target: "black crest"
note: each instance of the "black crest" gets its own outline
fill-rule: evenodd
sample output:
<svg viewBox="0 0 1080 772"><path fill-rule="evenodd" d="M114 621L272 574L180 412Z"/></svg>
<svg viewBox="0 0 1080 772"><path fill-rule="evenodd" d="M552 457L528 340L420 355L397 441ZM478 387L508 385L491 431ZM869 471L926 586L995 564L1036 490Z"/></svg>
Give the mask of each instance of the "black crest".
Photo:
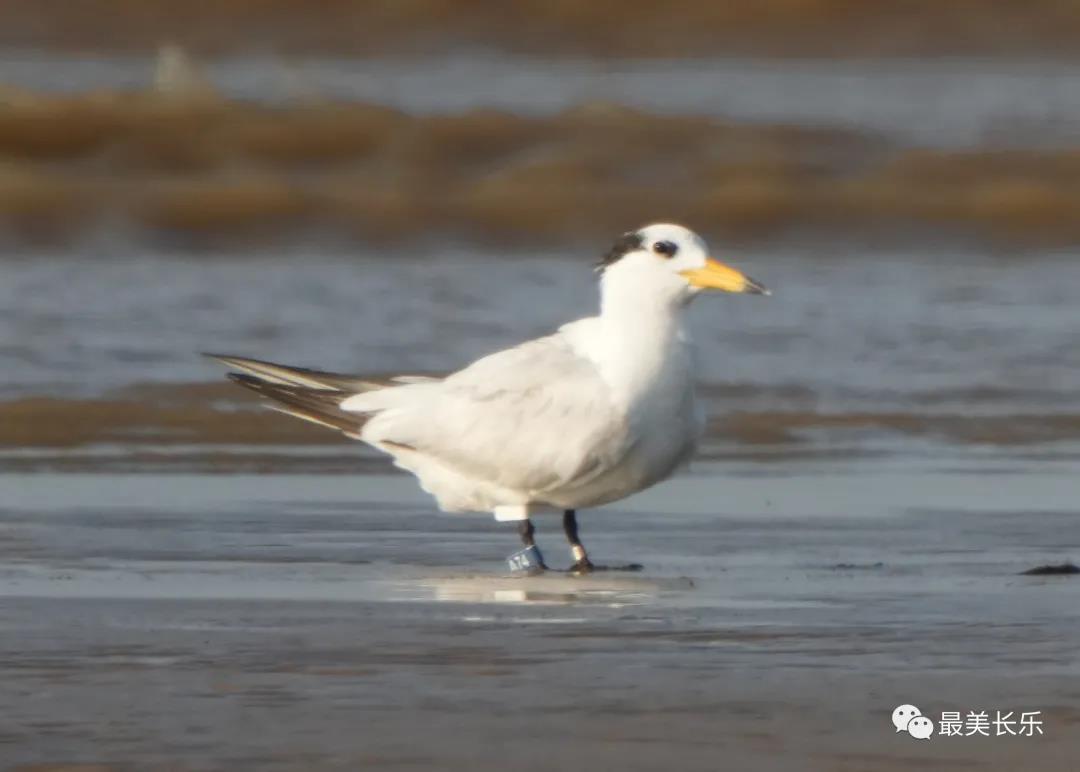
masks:
<svg viewBox="0 0 1080 772"><path fill-rule="evenodd" d="M641 249L643 241L642 237L636 232L628 232L621 235L609 251L603 256L597 265L596 270L600 272L629 253Z"/></svg>

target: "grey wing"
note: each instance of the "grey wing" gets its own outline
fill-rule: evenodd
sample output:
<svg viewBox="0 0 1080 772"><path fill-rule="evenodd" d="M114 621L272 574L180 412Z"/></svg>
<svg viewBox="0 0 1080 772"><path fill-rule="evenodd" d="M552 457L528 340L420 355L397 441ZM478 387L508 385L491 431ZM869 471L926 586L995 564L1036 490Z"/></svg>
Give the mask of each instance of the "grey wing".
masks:
<svg viewBox="0 0 1080 772"><path fill-rule="evenodd" d="M626 423L614 407L607 386L592 362L578 354L560 333L485 357L435 386L415 390L416 400L403 400L374 416L364 429L364 440L402 446L433 458L460 473L515 490L541 493L580 485L617 464L628 450Z"/></svg>

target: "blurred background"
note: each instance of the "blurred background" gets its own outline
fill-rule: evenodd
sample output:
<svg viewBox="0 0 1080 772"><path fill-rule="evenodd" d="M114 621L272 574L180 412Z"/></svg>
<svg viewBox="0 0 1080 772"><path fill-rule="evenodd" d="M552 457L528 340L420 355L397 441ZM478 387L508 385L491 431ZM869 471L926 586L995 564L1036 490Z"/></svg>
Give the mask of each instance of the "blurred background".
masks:
<svg viewBox="0 0 1080 772"><path fill-rule="evenodd" d="M1080 2L764 0L755 3L671 2L243 0L185 4L162 0L6 0L0 7L0 461L10 469L353 470L360 451L331 435L257 410L197 354L208 349L352 372L440 372L593 311L596 291L592 265L619 233L651 221L678 220L706 236L716 253L774 288L773 298L710 298L693 312L714 420L707 453L762 460L858 455L1001 464L1003 459L1075 459L1080 423L1076 248L1080 240Z"/></svg>

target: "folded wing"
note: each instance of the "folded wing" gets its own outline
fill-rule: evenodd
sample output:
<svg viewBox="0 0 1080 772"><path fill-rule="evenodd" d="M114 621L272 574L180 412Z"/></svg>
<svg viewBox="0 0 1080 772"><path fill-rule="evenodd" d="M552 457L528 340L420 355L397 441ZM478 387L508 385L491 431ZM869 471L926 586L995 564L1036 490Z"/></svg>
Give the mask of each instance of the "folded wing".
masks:
<svg viewBox="0 0 1080 772"><path fill-rule="evenodd" d="M410 456L433 460L458 475L541 499L544 492L579 486L616 465L628 450L626 425L613 406L605 383L592 362L578 354L561 333L488 356L436 384L413 384L356 395L341 404L342 410L368 416L360 438L401 457L402 465L422 473L407 463Z"/></svg>

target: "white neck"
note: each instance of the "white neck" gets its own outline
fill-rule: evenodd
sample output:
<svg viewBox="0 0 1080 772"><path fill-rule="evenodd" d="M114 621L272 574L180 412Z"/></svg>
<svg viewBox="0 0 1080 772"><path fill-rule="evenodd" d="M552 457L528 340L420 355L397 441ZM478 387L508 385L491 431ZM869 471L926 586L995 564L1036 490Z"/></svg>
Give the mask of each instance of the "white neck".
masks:
<svg viewBox="0 0 1080 772"><path fill-rule="evenodd" d="M597 352L597 359L605 378L622 399L632 401L649 388L656 385L662 374L673 374L669 364L673 356L683 357L681 313L684 303L680 298L657 291L655 284L643 282L635 275L620 275L618 271L605 272L602 283L600 323L603 333L602 350Z"/></svg>

